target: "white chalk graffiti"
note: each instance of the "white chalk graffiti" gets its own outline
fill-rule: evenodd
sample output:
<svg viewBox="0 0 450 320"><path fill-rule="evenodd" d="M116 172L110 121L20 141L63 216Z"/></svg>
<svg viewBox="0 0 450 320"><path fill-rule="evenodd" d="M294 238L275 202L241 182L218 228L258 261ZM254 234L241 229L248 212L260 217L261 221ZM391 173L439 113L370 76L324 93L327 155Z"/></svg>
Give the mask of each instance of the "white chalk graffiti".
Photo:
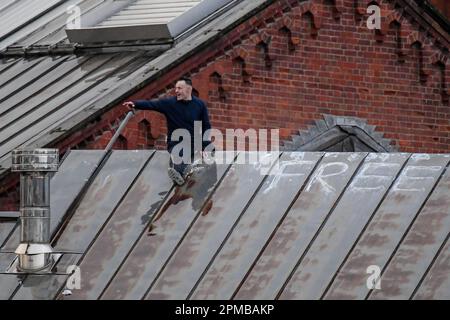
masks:
<svg viewBox="0 0 450 320"><path fill-rule="evenodd" d="M334 187L329 184L325 179L331 177L340 175L346 172L349 168L348 164L341 162L331 162L322 165L318 168L308 184L305 190L310 191L312 186L316 183L319 183L324 191L328 193L336 191ZM325 172L328 171L328 173Z"/></svg>
<svg viewBox="0 0 450 320"><path fill-rule="evenodd" d="M312 169L312 168L316 162L315 161L297 160L292 160L288 161L284 161L279 164L279 166L272 171L274 176L271 182L267 188L263 191L263 195L267 193L271 190L277 188L279 183L282 178L289 178L301 176L305 176L308 171ZM291 167L299 168L304 172L299 172L291 173L285 172Z"/></svg>
<svg viewBox="0 0 450 320"><path fill-rule="evenodd" d="M436 179L434 175L444 168L441 166L409 166L404 169L398 180L393 187L393 191L408 192L424 192L427 188L424 186L418 189L410 186L418 183L423 184L427 183L426 180L428 180L428 183L433 183Z"/></svg>
<svg viewBox="0 0 450 320"><path fill-rule="evenodd" d="M377 163L373 162L364 164L360 171L352 183L349 188L352 191L369 191L382 190L387 189L383 182L387 182L393 179L393 178L397 172L400 165L395 163Z"/></svg>

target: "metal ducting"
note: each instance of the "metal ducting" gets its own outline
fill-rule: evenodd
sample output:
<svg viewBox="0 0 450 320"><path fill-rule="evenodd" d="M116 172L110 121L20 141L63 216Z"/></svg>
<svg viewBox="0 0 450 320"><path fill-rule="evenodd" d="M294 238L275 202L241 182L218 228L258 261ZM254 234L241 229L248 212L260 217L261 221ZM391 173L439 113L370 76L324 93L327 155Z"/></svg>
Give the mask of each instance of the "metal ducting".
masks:
<svg viewBox="0 0 450 320"><path fill-rule="evenodd" d="M50 184L51 172L58 171L58 162L59 154L57 149L19 149L12 152L12 172L20 172L20 219L21 223L20 238L20 244L15 252L19 257L18 270L26 272L34 272L42 270L50 266L52 262L51 259L52 248L50 244Z"/></svg>

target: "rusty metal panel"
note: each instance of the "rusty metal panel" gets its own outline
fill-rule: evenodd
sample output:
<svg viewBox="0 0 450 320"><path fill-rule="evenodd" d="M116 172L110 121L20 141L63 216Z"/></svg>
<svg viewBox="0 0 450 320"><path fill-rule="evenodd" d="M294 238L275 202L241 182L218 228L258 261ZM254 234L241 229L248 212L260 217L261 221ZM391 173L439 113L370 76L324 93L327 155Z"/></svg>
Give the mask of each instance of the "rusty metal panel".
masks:
<svg viewBox="0 0 450 320"><path fill-rule="evenodd" d="M98 232L130 186L131 184L153 152L151 151L120 151L113 151L110 157L89 188L85 196L76 210L58 241L56 245L57 250L69 250L80 252L84 252L95 237Z"/></svg>
<svg viewBox="0 0 450 320"><path fill-rule="evenodd" d="M230 165L224 164L214 164L194 173L185 185L176 188L152 222L150 229L141 236L136 246L101 297L101 299L141 299L150 285L183 237L203 208L205 214L212 202L207 200Z"/></svg>
<svg viewBox="0 0 450 320"><path fill-rule="evenodd" d="M262 250L286 212L317 163L324 153L284 153L277 164L264 182L251 204L247 209L231 235L193 293L190 299L230 299L251 266Z"/></svg>
<svg viewBox="0 0 450 320"><path fill-rule="evenodd" d="M446 241L441 251L433 265L428 273L425 278L419 289L413 297L413 299L417 300L432 299L446 300L450 300L450 232L447 236Z"/></svg>
<svg viewBox="0 0 450 320"><path fill-rule="evenodd" d="M148 224L151 218L161 206L165 196L169 193L173 183L168 177L167 172L169 161L169 154L165 152L157 152L155 154L121 203L84 258L80 266L83 283L81 290L75 290L71 296L64 299L94 299L98 298L116 271Z"/></svg>
<svg viewBox="0 0 450 320"><path fill-rule="evenodd" d="M210 202L188 232L179 247L175 249L173 255L165 266L161 269L161 273L156 277L145 298L150 299L186 299L207 266L222 244L247 205L252 201L252 197L265 176L261 173L256 164L251 164L237 161L242 164L233 164L225 178L211 198ZM245 157L247 153L240 153L238 157Z"/></svg>
<svg viewBox="0 0 450 320"><path fill-rule="evenodd" d="M102 150L73 150L61 164L58 170L51 180L51 195L50 199L51 217L51 222L50 231L52 235L61 223L69 207L81 191L93 173L104 153ZM13 234L8 240L2 249L14 251L20 243L20 229L16 228Z"/></svg>
<svg viewBox="0 0 450 320"><path fill-rule="evenodd" d="M337 200L366 154L362 153L327 153L324 157L307 183L306 187L295 202L293 206L250 273L234 297L236 299L274 299L282 289L289 276L323 222L329 214Z"/></svg>
<svg viewBox="0 0 450 320"><path fill-rule="evenodd" d="M437 155L417 155L412 155L391 188L370 222L340 271L328 294L327 298L341 298L364 299L369 292L366 279L370 276L367 271L370 266L377 266L382 270L399 242L421 207L450 158ZM352 225L352 229L360 233L363 226Z"/></svg>
<svg viewBox="0 0 450 320"><path fill-rule="evenodd" d="M50 274L30 274L25 277L22 284L15 294L11 298L14 300L54 300L56 295L69 278L67 274L71 271L69 267L73 266L75 267L78 260L80 259L81 255L75 254L64 254L60 259Z"/></svg>
<svg viewBox="0 0 450 320"><path fill-rule="evenodd" d="M441 247L450 231L450 172L447 166L447 170L441 179L416 220L393 258L382 275L382 290L374 290L370 298L373 299L409 299L412 295L415 289ZM448 281L450 277L450 273L447 273L447 293L450 293L450 283ZM450 300L450 294L446 297Z"/></svg>

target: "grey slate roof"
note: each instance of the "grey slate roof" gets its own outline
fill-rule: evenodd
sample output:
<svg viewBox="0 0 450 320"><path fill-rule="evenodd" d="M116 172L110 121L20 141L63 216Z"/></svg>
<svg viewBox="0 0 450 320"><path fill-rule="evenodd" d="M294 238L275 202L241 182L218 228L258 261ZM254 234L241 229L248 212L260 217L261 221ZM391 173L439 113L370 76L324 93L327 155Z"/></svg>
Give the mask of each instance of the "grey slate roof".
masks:
<svg viewBox="0 0 450 320"><path fill-rule="evenodd" d="M30 275L0 274L0 299L231 299L394 299L450 299L449 235L450 231L450 207L448 196L450 189L450 155L357 153L320 153L284 152L269 174L261 174L256 164L238 164L236 160L249 155L241 153L232 164L219 164L207 166L200 170L182 187L174 187L165 173L169 155L164 151L114 151L101 162L103 151L71 151L52 180L51 210L54 249L63 254L50 275ZM18 244L18 230L0 223L1 237L11 232L0 253L0 270L4 271L16 256L10 253ZM70 265L80 265L82 286L70 296L61 296L68 277L66 273ZM375 265L382 271L381 290L371 290L367 288L368 268ZM64 229L58 229L65 215Z"/></svg>

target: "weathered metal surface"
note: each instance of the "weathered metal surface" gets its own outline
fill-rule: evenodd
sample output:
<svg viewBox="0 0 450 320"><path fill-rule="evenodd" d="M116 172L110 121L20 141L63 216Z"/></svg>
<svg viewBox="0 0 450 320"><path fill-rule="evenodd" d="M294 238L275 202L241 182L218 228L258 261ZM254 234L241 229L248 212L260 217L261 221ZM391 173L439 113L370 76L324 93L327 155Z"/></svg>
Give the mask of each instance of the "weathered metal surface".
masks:
<svg viewBox="0 0 450 320"><path fill-rule="evenodd" d="M186 299L203 272L222 245L228 234L239 219L248 204L252 201L252 197L264 178L256 164L233 164L226 176L213 195L208 206L193 224L178 248L174 250L173 255L149 289L146 299ZM245 157L244 152L237 157Z"/></svg>
<svg viewBox="0 0 450 320"><path fill-rule="evenodd" d="M69 280L70 284L69 275L63 275L72 271L80 257L78 254L65 254L60 259L52 271L54 274L44 274L40 275L32 274L24 277L23 283L17 291L11 298L14 300L50 300L55 299L56 294L65 283ZM76 291L75 287L73 291Z"/></svg>
<svg viewBox="0 0 450 320"><path fill-rule="evenodd" d="M52 71L56 67L65 61L68 57L62 57L57 56L53 57L47 57L28 71L21 74L12 81L9 82L0 88L0 101L4 101L8 97L14 94L22 94L22 90L26 88L34 82L39 79L47 72ZM7 121L5 118L5 125Z"/></svg>
<svg viewBox="0 0 450 320"><path fill-rule="evenodd" d="M12 252L17 248L14 248L14 250L9 250L2 248L0 254L0 272L4 272L6 271L8 267L14 259L16 255L13 253ZM20 243L17 243L17 247L19 244ZM1 286L1 282L0 284Z"/></svg>
<svg viewBox="0 0 450 320"><path fill-rule="evenodd" d="M32 32L25 32L21 34L14 34L12 39L8 38L9 43L13 43L17 46L44 45L50 45L55 44L63 40L67 37L65 30L67 27L67 23L74 14L75 10L67 10L72 5L77 6L80 12L81 26L83 26L83 22L90 18L87 14L91 15L95 12L97 17L101 19L101 14L107 14L109 4L111 8L111 2L103 0L67 0L65 5L59 7L52 11L52 14L47 16L39 21L36 21Z"/></svg>
<svg viewBox="0 0 450 320"><path fill-rule="evenodd" d="M362 153L355 154L345 153L327 153L307 183L305 189L298 198L257 262L235 295L234 299L274 299L282 289L290 274L294 270L297 263L318 231L320 227L329 214L338 198L345 189L347 184L366 154Z"/></svg>
<svg viewBox="0 0 450 320"><path fill-rule="evenodd" d="M157 151L117 209L111 219L106 225L84 258L80 266L83 283L81 290L75 290L71 296L65 299L94 299L98 298L134 244L147 226L150 220L161 206L164 198L169 192L173 184L166 173L169 161L169 153Z"/></svg>
<svg viewBox="0 0 450 320"><path fill-rule="evenodd" d="M429 299L450 300L450 231L447 237L446 242L440 253L437 258L432 267L425 277L423 282L413 298L417 300L421 299Z"/></svg>
<svg viewBox="0 0 450 320"><path fill-rule="evenodd" d="M328 298L364 299L370 291L367 285L367 279L370 275L367 270L371 266L377 266L382 270L411 223L429 194L450 158L437 155L412 155L379 207L340 271L328 294ZM359 234L363 226L353 225L350 227ZM340 248L347 252L351 249L344 247L341 243ZM353 243L359 239L352 239ZM355 211L353 205L351 211ZM386 282L384 287L389 286Z"/></svg>
<svg viewBox="0 0 450 320"><path fill-rule="evenodd" d="M1 246L12 231L16 225L16 222L14 221L2 221L1 217L0 219L0 249L1 247Z"/></svg>
<svg viewBox="0 0 450 320"><path fill-rule="evenodd" d="M52 177L50 187L51 191L50 204L51 211L50 228L50 234L54 234L58 227L62 222L67 211L72 203L81 191L98 165L100 160L103 155L103 151L99 150L84 151L72 150L61 164L58 172ZM20 243L19 227L14 232L2 249L7 250L14 251Z"/></svg>
<svg viewBox="0 0 450 320"><path fill-rule="evenodd" d="M66 250L70 249L74 251L84 252L95 237L100 229L116 207L120 202L122 197L129 188L131 184L153 152L151 151L120 151L113 151L113 152L100 172L86 193L80 204L71 218L60 238L57 240L56 249L60 248Z"/></svg>
<svg viewBox="0 0 450 320"><path fill-rule="evenodd" d="M227 240L220 252L201 280L190 299L230 299L262 250L286 212L317 163L322 157L323 153L284 153L264 183Z"/></svg>
<svg viewBox="0 0 450 320"><path fill-rule="evenodd" d="M137 244L133 249L127 259L101 297L103 299L141 299L149 287L184 236L197 216L201 214L206 214L213 202L209 197L229 166L225 164L212 164L199 171L195 172L188 182L181 187L177 187L153 220L148 231L141 236Z"/></svg>
<svg viewBox="0 0 450 320"><path fill-rule="evenodd" d="M0 274L0 300L8 300L14 292L24 278L24 276L22 275L6 274ZM0 253L0 260L2 259L5 254ZM6 271L2 269L1 272L2 272Z"/></svg>
<svg viewBox="0 0 450 320"><path fill-rule="evenodd" d="M96 84L105 73L114 69L119 61L124 62L115 56L111 60L111 55L100 56L90 60L86 69L80 68L75 72L70 73L66 79L61 79L55 83L40 94L27 101L26 105L32 105L32 110L27 113L18 115L14 124L10 121L9 126L1 131L2 139L0 143L0 156L3 156L14 148L20 145L35 135L51 123L50 118L55 122L55 115L65 114L76 111L73 107L74 99L82 92L91 86ZM72 105L71 109L67 110L68 105ZM122 58L127 60L132 58L126 58L122 56ZM82 95L80 98L86 95Z"/></svg>
<svg viewBox="0 0 450 320"><path fill-rule="evenodd" d="M21 59L13 58L1 58L0 63L0 76L2 75L4 71L5 71L12 66L20 61L21 61Z"/></svg>
<svg viewBox="0 0 450 320"><path fill-rule="evenodd" d="M438 184L406 236L384 272L381 279L381 290L374 290L369 299L409 299L412 295L415 289L441 247L450 231L450 172L447 166L447 171L442 177ZM450 283L447 283L447 299L450 299Z"/></svg>
<svg viewBox="0 0 450 320"><path fill-rule="evenodd" d="M47 110L51 112L39 120L33 128L31 132L40 132L32 136L33 138L32 142L54 129L57 130L60 124L78 114L86 111L84 107L94 100L105 94L111 93L111 88L132 73L144 63L149 60L149 56L142 56L138 53L127 53L120 55L96 70L69 90L70 91L66 97L71 102L67 103L63 96L59 96L54 102L58 106L57 110ZM25 131L19 136L14 138L11 143L20 141L31 134L29 131Z"/></svg>
<svg viewBox="0 0 450 320"><path fill-rule="evenodd" d="M75 250L86 254L64 254L55 271L59 274L21 276L2 274L13 260L16 254L0 253L0 299L231 299L320 299L364 299L370 291L367 287L367 265L378 265L384 271L381 278L381 290L373 290L368 298L450 299L450 294L450 201L448 196L450 187L450 171L443 171L450 161L450 155L335 153L319 153L285 153L269 175L262 175L259 166L243 165L212 165L197 171L185 185L167 193L171 186L166 170L168 159L167 152L156 152L151 159L152 151L114 151L100 171L62 232L54 250ZM61 219L69 206L93 171L103 151L71 151L52 181L52 212ZM67 288L67 267L80 265L81 289L72 290L73 296L64 296L60 293Z"/></svg>
<svg viewBox="0 0 450 320"><path fill-rule="evenodd" d="M401 166L400 165L406 158L406 154L397 154L392 158L398 157L393 166L385 165L376 175L386 176L378 183L374 183L375 179L366 179L371 166L361 168L337 204L334 211L304 257L281 295L279 299L318 299L322 297L333 277L365 226L371 218L382 198ZM389 159L390 155L386 154L377 155L373 153L367 161L382 162L383 158ZM375 167L380 166L378 163ZM363 191L371 191L369 193Z"/></svg>
<svg viewBox="0 0 450 320"><path fill-rule="evenodd" d="M86 72L89 65L86 61L89 60L85 57L70 57L62 64L58 66L49 73L42 74L38 81L35 81L18 92L7 97L7 96L2 97L0 104L0 114L4 120L1 127L2 131L10 122L31 111L36 107L57 93L56 87L58 87L55 82L62 77L64 77L65 85L71 85L73 77L76 77L77 72ZM21 109L21 113L14 111L20 104ZM59 84L59 90L63 90L65 88L63 84Z"/></svg>
<svg viewBox="0 0 450 320"><path fill-rule="evenodd" d="M40 58L21 59L10 67L1 73L0 82L0 88L12 81L17 77L31 69L41 62L45 60L45 58L43 57L38 57Z"/></svg>
<svg viewBox="0 0 450 320"><path fill-rule="evenodd" d="M55 5L59 3L63 3L65 1L57 0L42 0L38 2L31 0L24 0L20 1L17 1L8 6L3 7L0 13L2 18L0 22L0 38L4 36L25 24L30 20L41 14Z"/></svg>

